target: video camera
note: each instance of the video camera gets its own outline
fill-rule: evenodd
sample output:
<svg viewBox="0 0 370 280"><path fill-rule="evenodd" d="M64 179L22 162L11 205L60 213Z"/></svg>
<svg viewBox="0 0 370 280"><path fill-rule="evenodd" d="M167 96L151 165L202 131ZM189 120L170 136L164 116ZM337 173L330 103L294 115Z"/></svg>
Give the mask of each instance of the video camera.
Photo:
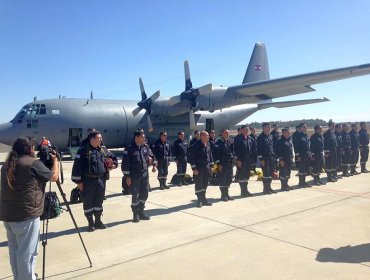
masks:
<svg viewBox="0 0 370 280"><path fill-rule="evenodd" d="M61 153L59 151L57 147L53 146L39 146L39 151L37 155L43 163L44 165L50 169L52 169L53 163L53 161L51 155L53 155L57 156L57 157L60 162L61 157Z"/></svg>

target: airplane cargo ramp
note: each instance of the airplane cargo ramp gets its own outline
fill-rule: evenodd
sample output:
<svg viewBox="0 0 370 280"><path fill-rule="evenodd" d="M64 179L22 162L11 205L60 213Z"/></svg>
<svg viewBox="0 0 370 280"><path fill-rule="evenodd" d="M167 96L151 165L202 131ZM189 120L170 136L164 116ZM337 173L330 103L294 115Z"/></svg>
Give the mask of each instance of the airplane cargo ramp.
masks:
<svg viewBox="0 0 370 280"><path fill-rule="evenodd" d="M173 187L169 190L159 191L155 173L150 180L153 190L150 194L145 210L152 220L135 224L131 222L130 197L121 195L121 170L112 172L107 188L103 220L109 228L87 233L81 203L70 206L80 228L94 267L90 267L69 215L65 212L59 217L50 221L46 268L47 279L192 279L321 279L369 279L370 271L370 174L363 174L343 179L336 183L269 195L262 195L262 183L255 177L250 177L250 190L255 197L239 199L239 185L232 183L230 194L236 197L235 201L221 202L218 186L210 186L207 193L213 207L195 208L194 185ZM0 279L12 279L6 237L5 228L0 225ZM64 168L65 182L63 188L68 197L74 184L69 180L72 166L72 161L65 161ZM40 243L37 270L40 277L42 265L42 247ZM298 182L295 170L290 183L295 186ZM272 184L275 190L280 190L280 182L276 180ZM170 166L170 179L176 171L173 162ZM6 154L1 154L1 162Z"/></svg>

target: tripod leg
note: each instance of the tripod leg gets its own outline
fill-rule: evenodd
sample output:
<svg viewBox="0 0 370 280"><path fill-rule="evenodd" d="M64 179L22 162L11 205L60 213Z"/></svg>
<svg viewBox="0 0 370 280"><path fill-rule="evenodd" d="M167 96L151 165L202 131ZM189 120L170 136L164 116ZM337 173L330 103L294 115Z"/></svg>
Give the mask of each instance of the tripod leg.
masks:
<svg viewBox="0 0 370 280"><path fill-rule="evenodd" d="M90 264L90 267L92 267L92 263L86 247L81 235L81 234L76 222L66 197L65 193L63 191L59 179L56 183L61 195L69 213L76 230L78 234L82 244L87 257Z"/></svg>

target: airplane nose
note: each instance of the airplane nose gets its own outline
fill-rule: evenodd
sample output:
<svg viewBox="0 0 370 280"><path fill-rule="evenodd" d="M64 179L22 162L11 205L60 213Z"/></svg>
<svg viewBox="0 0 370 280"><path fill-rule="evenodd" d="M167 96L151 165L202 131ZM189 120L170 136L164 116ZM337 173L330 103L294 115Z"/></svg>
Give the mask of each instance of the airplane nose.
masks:
<svg viewBox="0 0 370 280"><path fill-rule="evenodd" d="M12 135L11 130L13 126L13 123L9 122L9 123L0 124L0 143L2 143L8 145L12 145L15 139L12 139Z"/></svg>

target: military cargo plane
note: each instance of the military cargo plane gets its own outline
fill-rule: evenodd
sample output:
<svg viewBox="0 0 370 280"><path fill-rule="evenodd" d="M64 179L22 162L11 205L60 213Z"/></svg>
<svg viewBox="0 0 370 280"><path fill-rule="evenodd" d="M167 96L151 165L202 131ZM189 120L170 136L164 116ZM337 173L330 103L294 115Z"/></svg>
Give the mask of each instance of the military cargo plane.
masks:
<svg viewBox="0 0 370 280"><path fill-rule="evenodd" d="M86 137L86 128L93 127L102 132L105 145L112 148L124 147L129 144L134 130L141 128L145 130L148 138L157 138L160 131L165 130L172 139L176 138L178 130L183 130L188 136L194 128L218 131L222 128L231 128L238 123L257 111L273 107L282 108L328 101L327 98L276 102L271 99L315 91L311 86L317 84L370 74L370 64L349 67L306 74L270 80L266 48L263 43L257 42L255 46L245 75L242 84L228 87L209 84L199 87L194 87L191 80L188 61L184 61L185 81L185 90L179 94L172 97L160 98L159 90L148 98L141 77L139 81L141 93L141 101L121 100L104 100L94 99L92 94L89 99L63 98L34 101L24 106L10 123L0 124L0 142L10 146L19 135L32 136L39 140L45 136L56 146L61 150L75 151L81 143L82 138Z"/></svg>

